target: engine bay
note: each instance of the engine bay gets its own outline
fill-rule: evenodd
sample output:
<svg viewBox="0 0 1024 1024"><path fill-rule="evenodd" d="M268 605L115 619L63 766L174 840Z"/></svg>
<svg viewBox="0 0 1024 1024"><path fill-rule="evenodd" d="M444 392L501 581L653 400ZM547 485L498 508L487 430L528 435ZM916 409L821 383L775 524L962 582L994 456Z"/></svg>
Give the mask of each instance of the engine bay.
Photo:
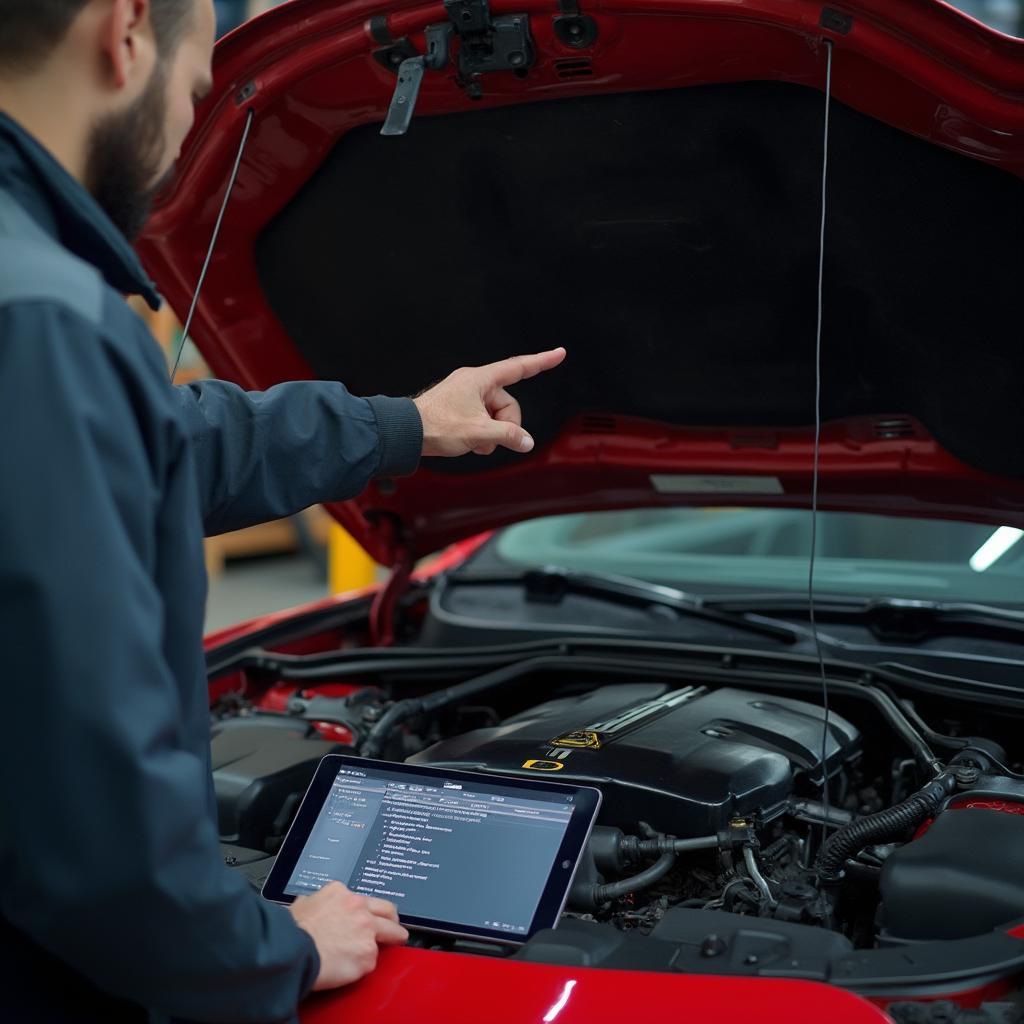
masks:
<svg viewBox="0 0 1024 1024"><path fill-rule="evenodd" d="M868 993L953 985L955 978L991 972L992 959L1024 958L1007 932L1024 917L1024 883L1018 867L1024 843L1024 780L1015 743L1019 714L969 700L905 695L879 675L835 677L827 737L813 673L739 666L719 655L669 661L664 650L634 658L623 641L606 651L592 640L581 650L570 645L416 652L342 651L329 655L265 655L236 676L245 686L225 689L212 705L214 777L225 857L258 884L264 879L319 759L331 750L426 765L541 778L597 786L605 800L558 929L538 934L511 955L525 960L622 968L805 977L828 980ZM462 948L435 936L421 940L433 948ZM469 952L509 955L508 949L463 948Z"/></svg>
<svg viewBox="0 0 1024 1024"><path fill-rule="evenodd" d="M431 746L408 760L438 766L536 775L540 771L562 780L597 786L604 794L602 822L631 832L640 820L655 823L660 831L683 837L717 833L739 818L757 820L766 827L785 813L798 777L805 777L810 787L820 787L823 771L821 756L823 710L804 702L727 688L688 686L673 691L667 685L638 683L599 686L585 695L547 702L504 720L498 726L466 732ZM855 727L834 715L830 724L829 775L837 773L856 759L861 739Z"/></svg>

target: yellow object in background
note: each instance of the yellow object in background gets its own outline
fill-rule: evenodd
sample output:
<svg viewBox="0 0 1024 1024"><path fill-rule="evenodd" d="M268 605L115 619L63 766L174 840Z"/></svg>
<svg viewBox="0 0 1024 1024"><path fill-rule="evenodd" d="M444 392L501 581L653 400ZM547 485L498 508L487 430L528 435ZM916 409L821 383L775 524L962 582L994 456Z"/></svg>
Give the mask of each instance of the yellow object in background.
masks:
<svg viewBox="0 0 1024 1024"><path fill-rule="evenodd" d="M376 578L377 565L361 546L337 523L331 522L328 532L328 580L331 593L336 594L365 587L373 583Z"/></svg>

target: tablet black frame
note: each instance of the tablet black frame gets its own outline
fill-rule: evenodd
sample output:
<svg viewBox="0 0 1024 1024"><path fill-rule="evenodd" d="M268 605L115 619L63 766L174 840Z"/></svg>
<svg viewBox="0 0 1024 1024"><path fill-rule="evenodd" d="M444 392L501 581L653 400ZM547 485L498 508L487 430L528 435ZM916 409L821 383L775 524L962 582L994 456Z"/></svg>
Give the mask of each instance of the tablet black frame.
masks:
<svg viewBox="0 0 1024 1024"><path fill-rule="evenodd" d="M595 788L494 773L478 772L366 759L348 755L332 754L324 757L318 767L262 890L263 897L275 903L291 904L297 897L284 892L340 768L356 768L371 773L376 769L395 773L478 785L482 782L519 791L526 795L532 793L557 793L574 796L573 811L561 844L554 859L532 921L525 934L511 935L506 931L404 915L401 923L412 929L466 937L487 939L506 944L521 944L542 929L556 927L600 808L602 793Z"/></svg>

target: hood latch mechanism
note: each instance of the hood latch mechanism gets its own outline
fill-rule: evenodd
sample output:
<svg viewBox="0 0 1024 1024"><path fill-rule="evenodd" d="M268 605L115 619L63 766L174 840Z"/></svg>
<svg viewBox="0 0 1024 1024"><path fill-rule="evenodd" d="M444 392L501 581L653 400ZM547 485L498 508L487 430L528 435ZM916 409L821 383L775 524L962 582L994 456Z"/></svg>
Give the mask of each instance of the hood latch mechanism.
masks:
<svg viewBox="0 0 1024 1024"><path fill-rule="evenodd" d="M480 99L483 91L479 79L485 73L510 70L522 76L535 60L535 51L530 31L528 15L524 13L493 17L487 0L443 0L450 22L426 27L427 54L407 57L398 67L398 80L381 134L387 136L405 135L409 129L426 69L440 71L450 63L453 35L459 38L457 58L459 83L471 99Z"/></svg>
<svg viewBox="0 0 1024 1024"><path fill-rule="evenodd" d="M524 13L492 18L488 0L445 0L445 7L454 29L460 40L458 59L460 82L472 99L479 99L483 92L478 80L482 73L510 70L522 74L534 63L535 54L530 32L528 16Z"/></svg>

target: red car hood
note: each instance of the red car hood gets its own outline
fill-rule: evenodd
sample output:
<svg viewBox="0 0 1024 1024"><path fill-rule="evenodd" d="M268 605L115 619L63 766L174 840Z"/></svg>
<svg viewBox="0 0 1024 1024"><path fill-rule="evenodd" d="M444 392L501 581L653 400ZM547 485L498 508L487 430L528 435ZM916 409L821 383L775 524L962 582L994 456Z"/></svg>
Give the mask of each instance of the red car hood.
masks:
<svg viewBox="0 0 1024 1024"><path fill-rule="evenodd" d="M355 501L330 509L379 561L422 555L475 531L538 514L669 503L806 505L810 492L823 110L828 45L833 55L824 295L821 478L822 507L963 518L1024 526L1024 337L1020 301L1024 255L1024 42L994 33L936 0L861 0L829 6L795 0L491 0L492 15L527 14L536 58L526 71L483 73L475 101L452 65L427 73L409 134L389 139L378 133L397 80L388 57L425 50L424 28L449 19L441 3L293 0L248 24L217 47L216 86L182 155L179 177L155 213L139 246L148 268L179 315L187 311L249 113L252 127L191 332L216 374L256 389L300 378L343 379L354 393L412 394L455 368L564 343L570 355L563 367L518 389L526 424L539 442L533 455L428 461L412 479L377 481ZM560 41L558 17L579 10L590 18L581 49Z"/></svg>

